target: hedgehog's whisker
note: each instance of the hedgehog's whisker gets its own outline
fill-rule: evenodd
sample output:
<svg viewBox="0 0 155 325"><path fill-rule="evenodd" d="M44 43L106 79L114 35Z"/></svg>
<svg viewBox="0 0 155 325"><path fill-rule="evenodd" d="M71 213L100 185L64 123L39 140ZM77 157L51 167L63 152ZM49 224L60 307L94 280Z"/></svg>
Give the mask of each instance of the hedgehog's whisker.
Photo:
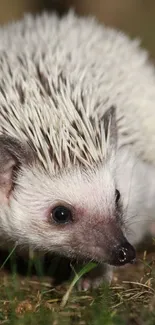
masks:
<svg viewBox="0 0 155 325"><path fill-rule="evenodd" d="M132 168L132 172L130 182L128 194L128 201L126 206L125 211L128 211L130 197L131 189L132 185L131 187L132 183L134 169L136 165L138 162L138 160L136 160Z"/></svg>
<svg viewBox="0 0 155 325"><path fill-rule="evenodd" d="M134 215L130 216L124 220L124 223L128 223L126 222L130 221L134 219L138 220L138 219L135 218L139 218L139 221L143 222L143 221L147 220L148 221L154 221L154 218L150 216L146 215ZM142 219L143 218L145 219Z"/></svg>

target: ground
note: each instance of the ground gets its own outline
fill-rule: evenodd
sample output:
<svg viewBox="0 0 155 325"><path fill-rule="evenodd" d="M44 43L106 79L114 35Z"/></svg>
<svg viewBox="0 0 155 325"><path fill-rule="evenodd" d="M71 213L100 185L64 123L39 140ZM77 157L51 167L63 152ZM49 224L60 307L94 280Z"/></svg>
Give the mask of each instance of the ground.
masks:
<svg viewBox="0 0 155 325"><path fill-rule="evenodd" d="M42 276L39 270L39 277L33 272L28 276L17 273L17 267L15 262L11 262L11 269L2 267L0 273L0 324L21 325L40 325L44 324L51 325L55 325L64 324L69 325L73 324L78 325L101 325L99 324L110 325L116 324L123 325L128 325L132 324L137 325L151 325L155 324L155 254L154 249L139 253L137 261L135 265L128 266L115 270L113 281L110 288L104 285L98 290L91 292L84 292L78 293L75 286L73 289L65 306L61 305L62 299L69 287L70 283L68 282L55 287L51 283L51 277L47 276ZM39 264L37 264L36 269L39 269Z"/></svg>

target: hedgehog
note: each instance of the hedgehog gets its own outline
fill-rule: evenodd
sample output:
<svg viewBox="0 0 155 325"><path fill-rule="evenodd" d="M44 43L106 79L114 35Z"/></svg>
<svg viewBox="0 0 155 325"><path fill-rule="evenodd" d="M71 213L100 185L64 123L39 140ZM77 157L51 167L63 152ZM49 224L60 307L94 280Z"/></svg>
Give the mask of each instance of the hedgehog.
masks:
<svg viewBox="0 0 155 325"><path fill-rule="evenodd" d="M82 290L98 286L104 280L111 282L113 267L120 266L134 262L136 256L135 245L143 238L155 213L155 134L154 130L155 76L154 67L149 61L147 52L140 48L139 41L131 39L121 32L100 24L93 17L79 17L71 11L61 18L55 13L44 13L34 16L27 14L19 21L11 23L0 28L0 239L3 244L15 243L19 247L29 247L42 252L50 252L86 263L94 260L97 264L96 269L88 274L80 283Z"/></svg>

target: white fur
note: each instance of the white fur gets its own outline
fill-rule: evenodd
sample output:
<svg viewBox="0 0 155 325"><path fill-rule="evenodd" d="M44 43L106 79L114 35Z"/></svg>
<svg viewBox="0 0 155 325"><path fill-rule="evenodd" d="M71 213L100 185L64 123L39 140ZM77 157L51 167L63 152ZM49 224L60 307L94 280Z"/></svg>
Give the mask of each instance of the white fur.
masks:
<svg viewBox="0 0 155 325"><path fill-rule="evenodd" d="M115 186L111 171L105 166L95 170L91 169L82 173L79 167L71 172L64 172L64 174L58 177L53 177L53 175L47 174L36 166L32 168L23 168L18 177L15 190L10 198L10 204L8 208L1 207L0 214L1 236L6 235L15 240L20 244L24 245L28 243L40 249L54 251L59 250L59 245L63 246L68 243L68 250L70 250L70 236L71 230L67 229L61 230L58 225L56 230L53 229L53 223L51 217L51 223L47 221L50 216L50 212L55 205L63 204L71 207L75 210L84 209L83 215L79 215L79 226L84 217L86 222L89 225L94 217L99 216L106 222L107 217L114 217L112 213L115 208Z"/></svg>
<svg viewBox="0 0 155 325"><path fill-rule="evenodd" d="M124 217L126 225L128 238L132 244L138 244L142 240L144 235L149 232L150 224L154 222L155 214L155 170L154 166L137 158L128 148L123 148L118 151L117 156L117 184L123 198L124 212L125 216Z"/></svg>

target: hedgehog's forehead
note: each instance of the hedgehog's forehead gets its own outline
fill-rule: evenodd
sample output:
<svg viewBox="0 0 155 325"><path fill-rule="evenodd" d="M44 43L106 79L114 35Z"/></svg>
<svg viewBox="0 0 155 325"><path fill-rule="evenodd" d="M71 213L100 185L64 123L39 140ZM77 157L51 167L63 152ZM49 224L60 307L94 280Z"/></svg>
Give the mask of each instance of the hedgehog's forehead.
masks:
<svg viewBox="0 0 155 325"><path fill-rule="evenodd" d="M61 187L62 183L62 199L65 198L68 202L79 205L86 204L84 205L91 206L98 205L100 201L102 204L105 198L111 200L111 194L113 195L115 185L113 176L110 170L106 164L104 165L97 165L93 167L95 168L90 167L86 168L76 168L71 171L61 176L58 181ZM61 195L61 190L60 193Z"/></svg>
<svg viewBox="0 0 155 325"><path fill-rule="evenodd" d="M111 204L115 188L114 180L112 174L107 165L102 166L97 166L93 168L88 168L82 169L78 167L71 169L66 170L55 176L51 175L43 170L43 169L39 171L38 166L28 169L27 168L21 173L21 177L19 179L19 183L23 188L23 194L26 191L27 195L33 197L33 201L41 203L44 209L45 205L50 206L58 201L61 202L65 202L72 205L77 208L85 207L88 210L90 210L100 206L102 207ZM25 194L22 195L24 201ZM106 200L106 204L104 204L104 200Z"/></svg>

